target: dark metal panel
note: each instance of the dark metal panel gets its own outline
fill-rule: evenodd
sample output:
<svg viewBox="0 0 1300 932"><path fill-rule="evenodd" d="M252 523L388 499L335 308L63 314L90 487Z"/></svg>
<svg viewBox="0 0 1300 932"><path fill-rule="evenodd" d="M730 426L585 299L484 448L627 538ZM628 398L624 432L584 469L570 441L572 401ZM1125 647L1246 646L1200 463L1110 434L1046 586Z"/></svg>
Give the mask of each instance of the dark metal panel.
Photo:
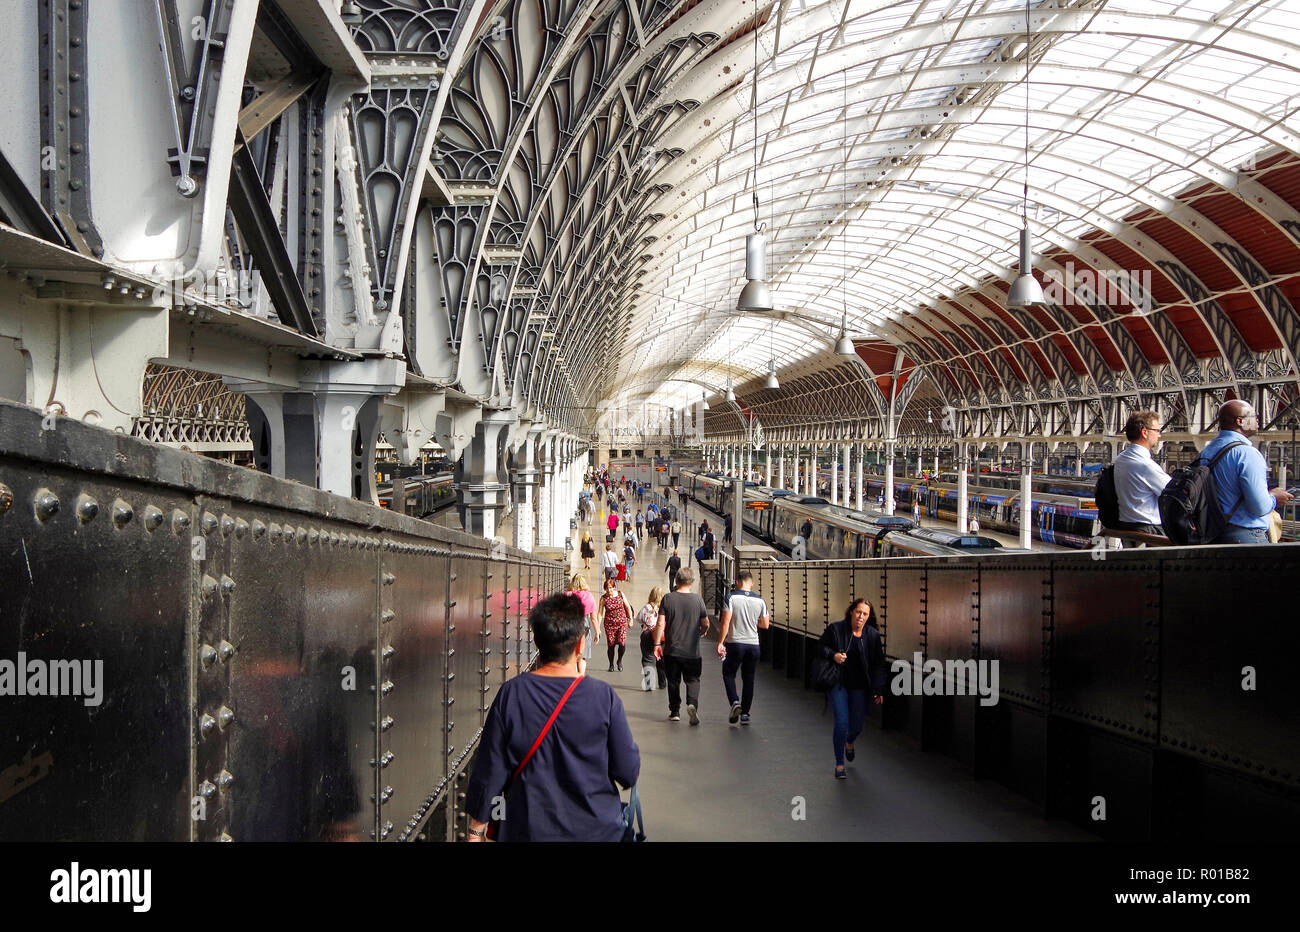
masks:
<svg viewBox="0 0 1300 932"><path fill-rule="evenodd" d="M228 540L233 591L228 594L230 639L237 651L231 662L230 707L234 715L228 771L234 776L232 834L236 840L369 840L376 831L374 794L383 766L376 744L377 699L378 569L379 537L356 534L354 528L301 515L205 500L204 509L249 522L250 533Z"/></svg>
<svg viewBox="0 0 1300 932"><path fill-rule="evenodd" d="M977 570L969 565L944 563L929 565L926 586L926 626L925 630L927 657L942 661L976 659L975 644L977 637L973 615L973 607L978 596Z"/></svg>
<svg viewBox="0 0 1300 932"><path fill-rule="evenodd" d="M1053 714L1063 714L1153 744L1156 740L1156 721L1159 710L1157 690L1159 665L1159 563L1070 560L1068 573L1060 566L1053 575L1053 622L1051 664L1051 697Z"/></svg>
<svg viewBox="0 0 1300 932"><path fill-rule="evenodd" d="M910 559L890 560L886 566L888 588L886 606L888 629L888 656L911 660L914 652L925 653L925 609L924 594L926 567L919 561Z"/></svg>
<svg viewBox="0 0 1300 932"><path fill-rule="evenodd" d="M1294 621L1296 566L1300 545L1277 545L1270 547L1227 547L1195 552L1195 559L1164 560L1162 594L1161 747L1294 786L1300 785L1300 695L1294 670L1295 657L1300 656L1300 628ZM1247 688L1248 667L1255 673L1253 688Z"/></svg>
<svg viewBox="0 0 1300 932"><path fill-rule="evenodd" d="M827 570L825 614L815 625L810 618L809 634L816 637L820 636L826 624L843 618L847 607L852 601L853 570L851 566L842 566Z"/></svg>
<svg viewBox="0 0 1300 932"><path fill-rule="evenodd" d="M381 641L381 653L380 738L381 760L388 752L394 756L380 778L380 836L391 822L388 839L408 837L428 812L445 785L446 761L442 738L444 721L444 679L449 559L441 549L413 547L409 550L382 553L382 583L391 600L383 608L393 612L386 638Z"/></svg>
<svg viewBox="0 0 1300 932"><path fill-rule="evenodd" d="M448 769L451 773L459 768L477 734L479 721L481 653L482 599L484 560L456 553L451 560L451 596L450 621L447 641L449 654L450 698L447 727Z"/></svg>
<svg viewBox="0 0 1300 932"><path fill-rule="evenodd" d="M0 586L0 659L16 665L22 652L26 662L79 661L93 679L76 685L84 695L5 695L0 698L0 840L144 841L187 840L190 834L190 675L187 646L191 568L191 507L181 495L142 483L89 475L8 455L0 457L0 563L6 583ZM52 448L63 441L57 428L29 440ZM101 693L98 706L85 705L93 684ZM102 677L95 677L95 663L102 663ZM37 429L39 414L27 423Z"/></svg>
<svg viewBox="0 0 1300 932"><path fill-rule="evenodd" d="M1044 653L1050 646L1050 629L1044 630L1044 609L1050 570L1047 561L998 559L987 561L997 566L980 565L980 658L999 661L1000 696L1033 705L1044 705L1047 701L1047 681Z"/></svg>

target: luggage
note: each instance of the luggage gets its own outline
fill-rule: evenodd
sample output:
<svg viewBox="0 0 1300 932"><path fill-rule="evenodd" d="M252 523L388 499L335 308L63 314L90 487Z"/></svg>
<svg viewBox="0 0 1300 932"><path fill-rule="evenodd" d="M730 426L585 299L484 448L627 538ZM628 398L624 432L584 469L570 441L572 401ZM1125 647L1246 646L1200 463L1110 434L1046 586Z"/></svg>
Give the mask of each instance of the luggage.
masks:
<svg viewBox="0 0 1300 932"><path fill-rule="evenodd" d="M1094 499L1097 506L1098 514L1102 527L1114 529L1118 528L1119 520L1119 505L1117 491L1114 480L1114 464L1105 466L1100 472L1094 491Z"/></svg>
<svg viewBox="0 0 1300 932"><path fill-rule="evenodd" d="M627 568L625 563L619 563L617 566L617 579L620 581L625 581L627 577L626 574Z"/></svg>
<svg viewBox="0 0 1300 932"><path fill-rule="evenodd" d="M1176 469L1158 499L1163 528L1167 537L1176 545L1203 544L1216 539L1228 525L1218 501L1217 486L1213 473L1214 465L1233 447L1243 445L1244 440L1226 444L1208 464L1201 456L1188 466ZM1233 510L1241 503L1239 499Z"/></svg>

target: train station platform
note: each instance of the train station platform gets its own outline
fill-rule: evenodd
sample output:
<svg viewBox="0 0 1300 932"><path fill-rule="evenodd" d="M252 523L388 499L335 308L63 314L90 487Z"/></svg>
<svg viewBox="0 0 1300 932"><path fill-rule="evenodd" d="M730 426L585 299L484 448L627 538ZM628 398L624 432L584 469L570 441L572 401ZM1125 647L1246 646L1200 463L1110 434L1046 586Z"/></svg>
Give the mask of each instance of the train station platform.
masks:
<svg viewBox="0 0 1300 932"><path fill-rule="evenodd" d="M968 769L950 759L924 752L903 733L882 730L879 710L870 718L845 782L833 778L832 721L822 697L760 662L751 726L730 725L716 649L717 615L709 637L701 641L703 668L699 726L667 720L667 692L642 690L636 631L630 631L622 672L607 672L604 639L593 652L588 674L612 683L622 701L643 761L639 788L650 833L655 841L1084 841L1097 839L1066 821L1044 819L1031 803L992 780L972 779ZM663 567L669 555L648 539L624 589L635 611L645 604L650 588L668 586ZM593 591L599 588L600 569L582 570L582 560L574 555L571 570L584 572ZM697 525L702 516L713 522L713 514L691 501L687 514ZM600 526L581 524L600 542Z"/></svg>

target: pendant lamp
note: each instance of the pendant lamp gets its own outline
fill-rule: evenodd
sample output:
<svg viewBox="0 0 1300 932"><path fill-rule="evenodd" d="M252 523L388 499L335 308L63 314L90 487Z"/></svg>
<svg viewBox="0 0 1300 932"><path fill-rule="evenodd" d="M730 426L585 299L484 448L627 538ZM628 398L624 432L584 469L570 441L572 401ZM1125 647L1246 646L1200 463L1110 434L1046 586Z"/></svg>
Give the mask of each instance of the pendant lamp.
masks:
<svg viewBox="0 0 1300 932"><path fill-rule="evenodd" d="M1027 215L1028 194L1029 132L1029 111L1030 17L1029 0L1025 2L1025 81L1023 190L1022 201L1022 227L1019 244L1019 274L1009 290L1007 301L1008 307L1027 307L1045 304L1044 290L1032 274L1032 247Z"/></svg>

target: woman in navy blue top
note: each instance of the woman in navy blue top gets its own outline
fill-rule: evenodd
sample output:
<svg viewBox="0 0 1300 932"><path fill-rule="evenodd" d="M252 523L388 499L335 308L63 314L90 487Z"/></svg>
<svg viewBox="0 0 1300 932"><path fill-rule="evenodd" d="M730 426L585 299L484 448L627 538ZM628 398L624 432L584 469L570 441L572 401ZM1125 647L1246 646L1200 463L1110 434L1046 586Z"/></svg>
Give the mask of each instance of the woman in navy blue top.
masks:
<svg viewBox="0 0 1300 932"><path fill-rule="evenodd" d="M584 677L584 606L575 596L560 594L540 601L529 615L539 657L538 669L507 681L495 697L484 727L466 799L471 841L482 841L490 818L501 815L496 835L498 841L621 841L622 833L620 788L635 785L640 769L640 753L631 735L622 703L609 683ZM510 779L576 677L577 683L550 730L517 779Z"/></svg>

